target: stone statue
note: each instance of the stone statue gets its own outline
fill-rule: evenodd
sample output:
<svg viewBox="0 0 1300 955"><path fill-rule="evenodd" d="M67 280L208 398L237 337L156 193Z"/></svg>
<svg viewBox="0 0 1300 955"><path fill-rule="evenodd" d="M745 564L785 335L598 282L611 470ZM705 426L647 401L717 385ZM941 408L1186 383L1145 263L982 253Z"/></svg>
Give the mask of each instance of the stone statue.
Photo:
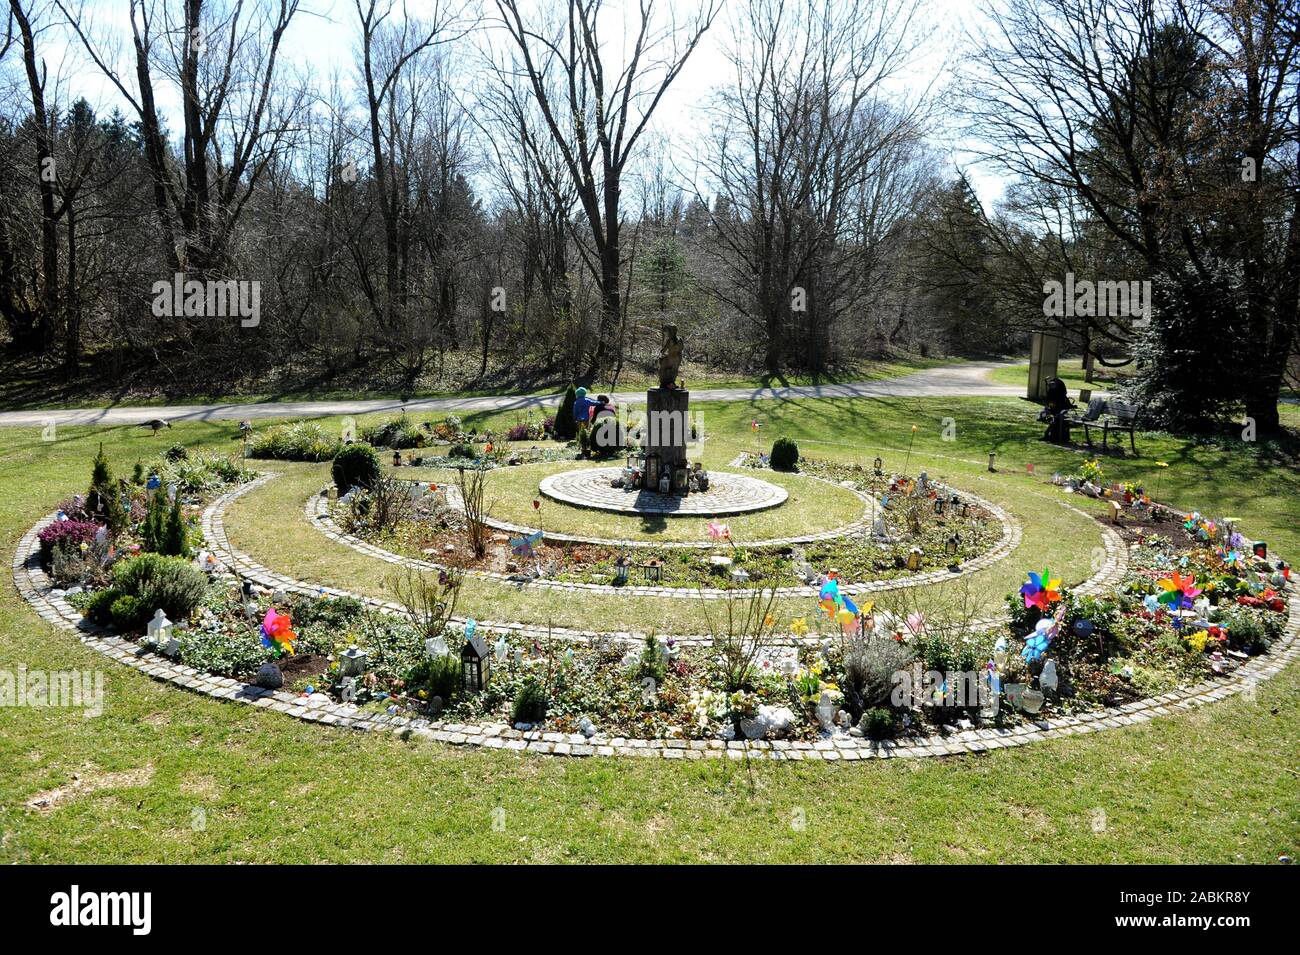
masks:
<svg viewBox="0 0 1300 955"><path fill-rule="evenodd" d="M675 388L683 353L683 346L677 335L677 325L669 324L663 327L664 336L659 363L659 380L661 388L670 389Z"/></svg>

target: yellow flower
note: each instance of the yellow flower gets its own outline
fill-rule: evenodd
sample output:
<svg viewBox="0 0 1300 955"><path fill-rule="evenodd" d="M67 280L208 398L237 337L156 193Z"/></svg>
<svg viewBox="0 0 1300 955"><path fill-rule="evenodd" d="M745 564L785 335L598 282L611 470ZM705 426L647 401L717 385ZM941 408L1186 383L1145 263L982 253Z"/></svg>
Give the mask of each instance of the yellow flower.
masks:
<svg viewBox="0 0 1300 955"><path fill-rule="evenodd" d="M807 634L809 628L804 617L800 617L792 620L790 625L790 629L793 634L797 636L802 636Z"/></svg>

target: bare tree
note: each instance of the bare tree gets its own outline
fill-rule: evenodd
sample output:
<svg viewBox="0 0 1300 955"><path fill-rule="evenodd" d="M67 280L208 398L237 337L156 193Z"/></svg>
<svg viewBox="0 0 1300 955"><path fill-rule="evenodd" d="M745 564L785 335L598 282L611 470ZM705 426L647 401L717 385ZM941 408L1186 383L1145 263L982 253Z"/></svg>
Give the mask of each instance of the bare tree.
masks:
<svg viewBox="0 0 1300 955"><path fill-rule="evenodd" d="M706 159L707 189L716 193L711 222L723 268L712 290L719 299L755 323L765 344L764 365L770 375L778 376L791 350L805 367L821 371L828 357L831 320L857 303L874 249L903 214L910 212L914 193L903 187L909 172L909 156L921 140L922 101L895 103L882 87L908 63L918 44L909 31L915 7L872 0L821 1L749 0L736 16L727 53L734 75L717 95ZM792 340L792 331L802 326L801 340Z"/></svg>
<svg viewBox="0 0 1300 955"><path fill-rule="evenodd" d="M611 62L600 16L601 0L564 0L558 23L525 21L517 0L495 0L501 23L516 52L511 67L524 77L544 120L544 128L560 154L561 171L576 193L588 230L577 248L598 286L602 305L595 344L583 376L588 382L606 369L611 358L611 335L623 319L623 261L620 243L624 212L621 203L622 179L629 162L658 105L713 22L718 9L718 0L705 0L700 9L680 25L670 10L662 26L653 0L639 0L634 11L628 12L631 46L623 62Z"/></svg>

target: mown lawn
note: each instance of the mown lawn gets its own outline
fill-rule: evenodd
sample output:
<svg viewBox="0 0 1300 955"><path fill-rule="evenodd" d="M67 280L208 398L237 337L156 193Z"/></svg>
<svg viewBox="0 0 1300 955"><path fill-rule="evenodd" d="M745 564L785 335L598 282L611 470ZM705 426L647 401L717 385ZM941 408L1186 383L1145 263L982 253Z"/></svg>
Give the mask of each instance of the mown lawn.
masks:
<svg viewBox="0 0 1300 955"><path fill-rule="evenodd" d="M1253 701L1236 698L1142 726L974 757L844 765L553 759L468 751L332 730L174 690L106 660L37 618L9 585L0 593L0 670L103 668L107 693L105 713L91 720L69 711L0 708L0 862L574 861L961 862L1268 862L1296 852L1300 838L1300 675L1294 667L1262 686ZM764 445L781 432L797 437L804 453L861 460L882 453L887 467L900 468L914 422L918 427L911 462L1020 511L1027 542L1001 572L1015 576L1058 548L1077 576L1087 576L1087 554L1098 538L1077 516L1061 526L1044 523L1060 509L1045 482L1053 468L1076 468L1083 455L1038 444L1030 407L1014 400L897 400L710 405L710 432L723 435L708 452L723 458L754 443L747 422L760 417ZM1246 529L1284 554L1300 554L1300 469L1259 446L1220 447L1145 435L1140 459L1105 462L1116 479L1154 479L1156 459L1172 465L1160 474L1162 499L1241 518ZM185 424L156 437L140 429L66 429L48 443L34 430L0 431L0 550L10 556L19 536L63 495L84 489L98 440L121 470L174 442L234 449L234 423ZM275 499L300 516L303 494L321 477L298 465L266 488L265 517L277 517ZM333 568L337 555L317 536L281 554L266 541L262 555ZM500 592L470 598L499 601L498 620L512 616ZM985 470L988 450L998 451L998 474ZM252 513L240 516L242 534L253 535ZM26 807L41 793L52 802L45 810ZM943 441L945 423L956 426L955 441ZM361 569L334 567L343 581ZM1287 408L1287 421L1300 425L1300 411ZM567 612L621 614L601 607Z"/></svg>

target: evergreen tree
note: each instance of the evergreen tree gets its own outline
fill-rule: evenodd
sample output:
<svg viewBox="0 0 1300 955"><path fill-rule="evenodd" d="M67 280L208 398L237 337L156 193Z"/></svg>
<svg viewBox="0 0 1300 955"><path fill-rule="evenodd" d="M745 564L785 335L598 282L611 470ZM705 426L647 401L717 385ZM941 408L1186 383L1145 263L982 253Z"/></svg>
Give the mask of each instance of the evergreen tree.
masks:
<svg viewBox="0 0 1300 955"><path fill-rule="evenodd" d="M116 534L123 530L127 523L127 514L121 502L101 442L93 464L91 485L86 497L86 507L91 514L106 525L111 533Z"/></svg>
<svg viewBox="0 0 1300 955"><path fill-rule="evenodd" d="M555 421L555 435L564 440L572 439L577 434L573 415L574 405L576 398L576 387L571 383L565 392L560 404Z"/></svg>
<svg viewBox="0 0 1300 955"><path fill-rule="evenodd" d="M149 499L145 518L140 527L141 546L144 550L156 552L161 551L163 544L164 536L166 501L162 489L158 488Z"/></svg>
<svg viewBox="0 0 1300 955"><path fill-rule="evenodd" d="M163 534L161 553L167 556L190 557L187 531L181 507L181 502L179 494L172 502L170 511L167 518Z"/></svg>

